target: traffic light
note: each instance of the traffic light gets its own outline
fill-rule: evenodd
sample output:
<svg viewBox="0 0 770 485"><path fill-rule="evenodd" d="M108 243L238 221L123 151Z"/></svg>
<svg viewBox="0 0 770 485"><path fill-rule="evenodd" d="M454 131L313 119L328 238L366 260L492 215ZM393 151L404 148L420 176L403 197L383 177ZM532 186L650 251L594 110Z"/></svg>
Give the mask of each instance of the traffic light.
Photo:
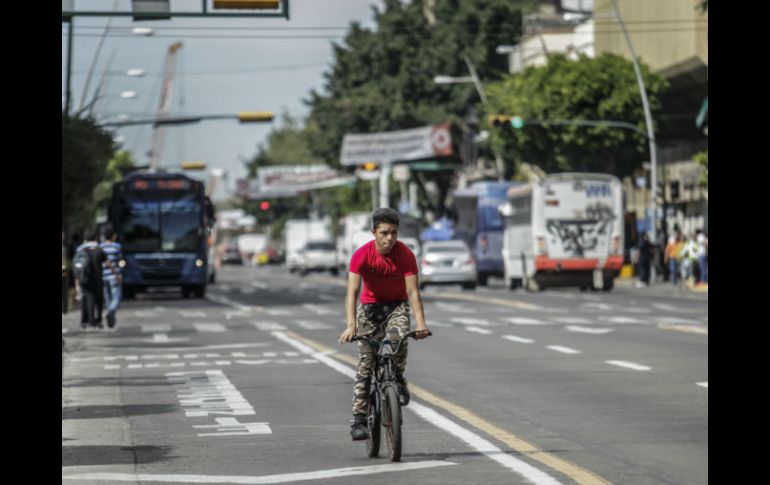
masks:
<svg viewBox="0 0 770 485"><path fill-rule="evenodd" d="M238 118L240 122L268 122L273 120L273 112L267 111L260 112L238 112Z"/></svg>
<svg viewBox="0 0 770 485"><path fill-rule="evenodd" d="M261 201L259 206L260 208L260 210L265 211L269 210L270 206L270 202L268 201Z"/></svg>
<svg viewBox="0 0 770 485"><path fill-rule="evenodd" d="M213 0L214 9L278 9L281 0Z"/></svg>
<svg viewBox="0 0 770 485"><path fill-rule="evenodd" d="M378 169L379 167L377 163L373 162L367 162L362 165L363 169L367 171L373 171Z"/></svg>
<svg viewBox="0 0 770 485"><path fill-rule="evenodd" d="M510 123L512 117L507 115L489 115L488 120L489 124L494 127L499 127L504 126Z"/></svg>
<svg viewBox="0 0 770 485"><path fill-rule="evenodd" d="M188 162L182 162L180 165L182 169L187 170L202 170L206 168L206 163L202 161L190 161Z"/></svg>
<svg viewBox="0 0 770 485"><path fill-rule="evenodd" d="M488 115L488 121L491 126L496 127L503 127L509 125L514 128L519 129L524 126L524 120L519 116L502 115L498 114Z"/></svg>

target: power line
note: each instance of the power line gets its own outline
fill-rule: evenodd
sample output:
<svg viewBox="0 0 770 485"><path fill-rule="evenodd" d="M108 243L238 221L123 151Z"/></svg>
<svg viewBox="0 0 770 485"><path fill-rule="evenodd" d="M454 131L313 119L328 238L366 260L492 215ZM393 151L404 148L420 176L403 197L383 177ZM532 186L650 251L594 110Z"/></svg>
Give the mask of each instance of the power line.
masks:
<svg viewBox="0 0 770 485"><path fill-rule="evenodd" d="M250 35L206 34L200 35L180 33L171 35L156 34L152 38L185 38L192 39L196 38L205 39L262 39L285 40L326 39L340 39L346 37L345 35L289 35L285 36L267 35ZM673 28L628 30L629 33L637 34L658 33L666 33L707 31L708 27L695 27L693 28ZM593 30L594 34L600 33L605 34L622 34L622 29L612 29L610 30ZM107 36L111 38L135 38L136 36L132 34L113 33ZM99 34L75 33L74 37L99 37ZM574 34L574 32L565 32L565 34ZM541 32L545 35L549 32ZM63 37L67 33L62 33Z"/></svg>

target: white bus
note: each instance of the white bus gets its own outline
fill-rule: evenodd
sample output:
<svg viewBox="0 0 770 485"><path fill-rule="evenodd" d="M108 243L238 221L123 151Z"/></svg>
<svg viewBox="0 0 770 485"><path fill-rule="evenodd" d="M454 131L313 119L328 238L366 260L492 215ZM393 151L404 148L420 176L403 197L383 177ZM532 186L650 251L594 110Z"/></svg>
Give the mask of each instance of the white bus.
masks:
<svg viewBox="0 0 770 485"><path fill-rule="evenodd" d="M523 287L529 290L560 286L576 286L584 290L590 288L610 291L623 263L624 220L622 187L619 179L613 175L593 173L561 173L550 175L541 181L510 188L507 193L508 201L499 207L504 223L503 246L504 278L509 288Z"/></svg>

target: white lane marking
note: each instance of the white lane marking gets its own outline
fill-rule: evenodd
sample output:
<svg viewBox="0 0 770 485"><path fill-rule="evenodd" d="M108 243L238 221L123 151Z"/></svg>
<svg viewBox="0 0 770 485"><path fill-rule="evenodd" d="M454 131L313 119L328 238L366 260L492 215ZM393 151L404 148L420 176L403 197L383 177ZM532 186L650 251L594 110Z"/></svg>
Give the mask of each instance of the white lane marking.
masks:
<svg viewBox="0 0 770 485"><path fill-rule="evenodd" d="M249 284L257 288L262 289L266 289L268 288L268 284L264 282L258 281L253 281Z"/></svg>
<svg viewBox="0 0 770 485"><path fill-rule="evenodd" d="M188 351L192 350L219 349L245 348L254 347L264 347L273 345L264 341L259 343L250 343L228 344L222 344L205 346L183 347L165 347L162 349L149 349L146 347L125 347L120 349L126 351Z"/></svg>
<svg viewBox="0 0 770 485"><path fill-rule="evenodd" d="M147 333L165 333L171 331L171 326L168 324L142 324L141 326L142 332Z"/></svg>
<svg viewBox="0 0 770 485"><path fill-rule="evenodd" d="M604 311L613 311L613 306L605 303L587 302L589 303L585 303L581 304L582 307L593 308Z"/></svg>
<svg viewBox="0 0 770 485"><path fill-rule="evenodd" d="M326 295L322 294L317 296L324 301L339 303L343 299L340 297L333 296L331 295Z"/></svg>
<svg viewBox="0 0 770 485"><path fill-rule="evenodd" d="M683 308L672 305L661 303L653 303L652 306L665 311L670 311L680 313L685 313L690 314L699 313L702 311L698 309L687 308Z"/></svg>
<svg viewBox="0 0 770 485"><path fill-rule="evenodd" d="M316 314L323 315L328 315L335 314L336 312L322 306L314 304L303 304L302 306L308 310Z"/></svg>
<svg viewBox="0 0 770 485"><path fill-rule="evenodd" d="M350 467L317 471L258 476L175 475L114 473L105 472L83 473L71 475L62 475L62 479L79 480L146 482L210 483L231 483L236 484L259 485L281 483L319 479L333 479L344 477L414 470L453 465L457 463L447 461L431 460L429 461L397 463L379 465Z"/></svg>
<svg viewBox="0 0 770 485"><path fill-rule="evenodd" d="M620 316L616 316L612 317L599 317L601 320L619 324L641 324L645 323L645 320L637 319L639 318Z"/></svg>
<svg viewBox="0 0 770 485"><path fill-rule="evenodd" d="M454 324L444 322L436 321L431 321L430 324L431 327L452 327L453 325Z"/></svg>
<svg viewBox="0 0 770 485"><path fill-rule="evenodd" d="M659 323L658 328L669 330L679 331L687 333L693 333L705 335L708 335L708 328L701 325L685 325L666 323Z"/></svg>
<svg viewBox="0 0 770 485"><path fill-rule="evenodd" d="M156 317L158 316L158 312L153 311L135 310L134 312L134 316L142 318L149 318Z"/></svg>
<svg viewBox="0 0 770 485"><path fill-rule="evenodd" d="M194 310L193 311L187 310L179 310L179 313L182 317L187 318L204 318L206 317L206 313L202 311Z"/></svg>
<svg viewBox="0 0 770 485"><path fill-rule="evenodd" d="M168 342L169 340L168 335L165 333L154 333L152 341L155 343L161 343Z"/></svg>
<svg viewBox="0 0 770 485"><path fill-rule="evenodd" d="M544 472L506 453L477 434L459 425L438 413L433 409L412 400L407 408L430 423L460 439L487 457L520 474L537 485L560 485L560 482ZM316 359L351 379L355 379L355 373L354 369L324 354L316 351L310 347L290 337L282 332L273 332L272 335Z"/></svg>
<svg viewBox="0 0 770 485"><path fill-rule="evenodd" d="M625 361L611 360L607 360L609 361L604 361L608 364L638 371L647 371L651 370L651 367Z"/></svg>
<svg viewBox="0 0 770 485"><path fill-rule="evenodd" d="M265 312L270 315L273 316L289 316L294 314L290 311L285 309L266 309Z"/></svg>
<svg viewBox="0 0 770 485"><path fill-rule="evenodd" d="M481 334L486 335L492 334L492 331L485 329L477 327L468 326L464 328L468 331Z"/></svg>
<svg viewBox="0 0 770 485"><path fill-rule="evenodd" d="M443 302L437 302L433 305L440 310L445 311L449 313L458 313L471 314L476 313L476 310L462 305Z"/></svg>
<svg viewBox="0 0 770 485"><path fill-rule="evenodd" d="M547 325L548 323L541 320L531 318L519 317L510 317L502 319L517 325Z"/></svg>
<svg viewBox="0 0 770 485"><path fill-rule="evenodd" d="M230 320L234 317L250 317L251 313L247 312L239 311L237 312L225 312L225 316L226 320Z"/></svg>
<svg viewBox="0 0 770 485"><path fill-rule="evenodd" d="M256 288L248 287L240 287L239 290L241 294L246 294L248 295L256 293L257 289Z"/></svg>
<svg viewBox="0 0 770 485"><path fill-rule="evenodd" d="M652 313L652 310L651 310L647 308L637 308L633 307L635 308L624 308L623 312L624 311L629 313L648 314Z"/></svg>
<svg viewBox="0 0 770 485"><path fill-rule="evenodd" d="M613 329L605 328L594 328L569 325L564 328L569 331L573 332L593 334L598 335L607 334L614 331Z"/></svg>
<svg viewBox="0 0 770 485"><path fill-rule="evenodd" d="M708 382L699 382L695 384L697 385L706 388L708 388Z"/></svg>
<svg viewBox="0 0 770 485"><path fill-rule="evenodd" d="M531 339L520 337L512 335L505 335L500 338L502 338L513 342L522 343L534 343L535 341Z"/></svg>
<svg viewBox="0 0 770 485"><path fill-rule="evenodd" d="M578 317L555 317L552 319L561 323L574 324L591 324L595 321L586 318Z"/></svg>
<svg viewBox="0 0 770 485"><path fill-rule="evenodd" d="M699 321L690 319L686 319L675 317L662 316L654 319L660 324L671 325L686 325L697 326L702 325Z"/></svg>
<svg viewBox="0 0 770 485"><path fill-rule="evenodd" d="M192 324L198 332L226 332L227 329L222 324L216 323L197 322Z"/></svg>
<svg viewBox="0 0 770 485"><path fill-rule="evenodd" d="M286 326L276 322L258 322L256 321L251 323L259 330L264 331L286 330L287 328Z"/></svg>
<svg viewBox="0 0 770 485"><path fill-rule="evenodd" d="M208 436L232 436L243 435L266 434L273 434L267 422L240 423L236 418L215 418L218 424L212 425L194 425L193 428L200 429L215 429L216 433L200 433L197 435L201 437Z"/></svg>
<svg viewBox="0 0 770 485"><path fill-rule="evenodd" d="M582 353L581 351L567 347L557 345L553 345L551 346L546 346L547 349L567 354L578 354Z"/></svg>
<svg viewBox="0 0 770 485"><path fill-rule="evenodd" d="M490 325L489 320L485 319L471 318L459 317L450 318L451 321L465 325L475 325L488 326Z"/></svg>
<svg viewBox="0 0 770 485"><path fill-rule="evenodd" d="M222 295L215 295L208 293L206 298L217 303L233 307L237 309L242 312L249 312L253 309L251 307L237 303ZM225 290L221 286L220 289Z"/></svg>
<svg viewBox="0 0 770 485"><path fill-rule="evenodd" d="M299 326L305 329L312 330L321 330L334 328L329 325L322 322L306 320L298 320L294 322Z"/></svg>

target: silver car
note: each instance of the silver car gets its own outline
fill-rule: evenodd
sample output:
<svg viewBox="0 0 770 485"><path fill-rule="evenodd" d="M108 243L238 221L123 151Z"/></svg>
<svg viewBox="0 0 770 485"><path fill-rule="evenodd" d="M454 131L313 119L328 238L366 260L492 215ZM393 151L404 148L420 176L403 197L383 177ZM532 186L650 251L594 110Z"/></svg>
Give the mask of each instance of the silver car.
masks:
<svg viewBox="0 0 770 485"><path fill-rule="evenodd" d="M475 261L466 243L460 240L450 240L448 241L436 241L426 242L422 248L422 256L420 260L420 273L419 282L421 290L428 284L461 284L464 289L476 289L477 273Z"/></svg>

